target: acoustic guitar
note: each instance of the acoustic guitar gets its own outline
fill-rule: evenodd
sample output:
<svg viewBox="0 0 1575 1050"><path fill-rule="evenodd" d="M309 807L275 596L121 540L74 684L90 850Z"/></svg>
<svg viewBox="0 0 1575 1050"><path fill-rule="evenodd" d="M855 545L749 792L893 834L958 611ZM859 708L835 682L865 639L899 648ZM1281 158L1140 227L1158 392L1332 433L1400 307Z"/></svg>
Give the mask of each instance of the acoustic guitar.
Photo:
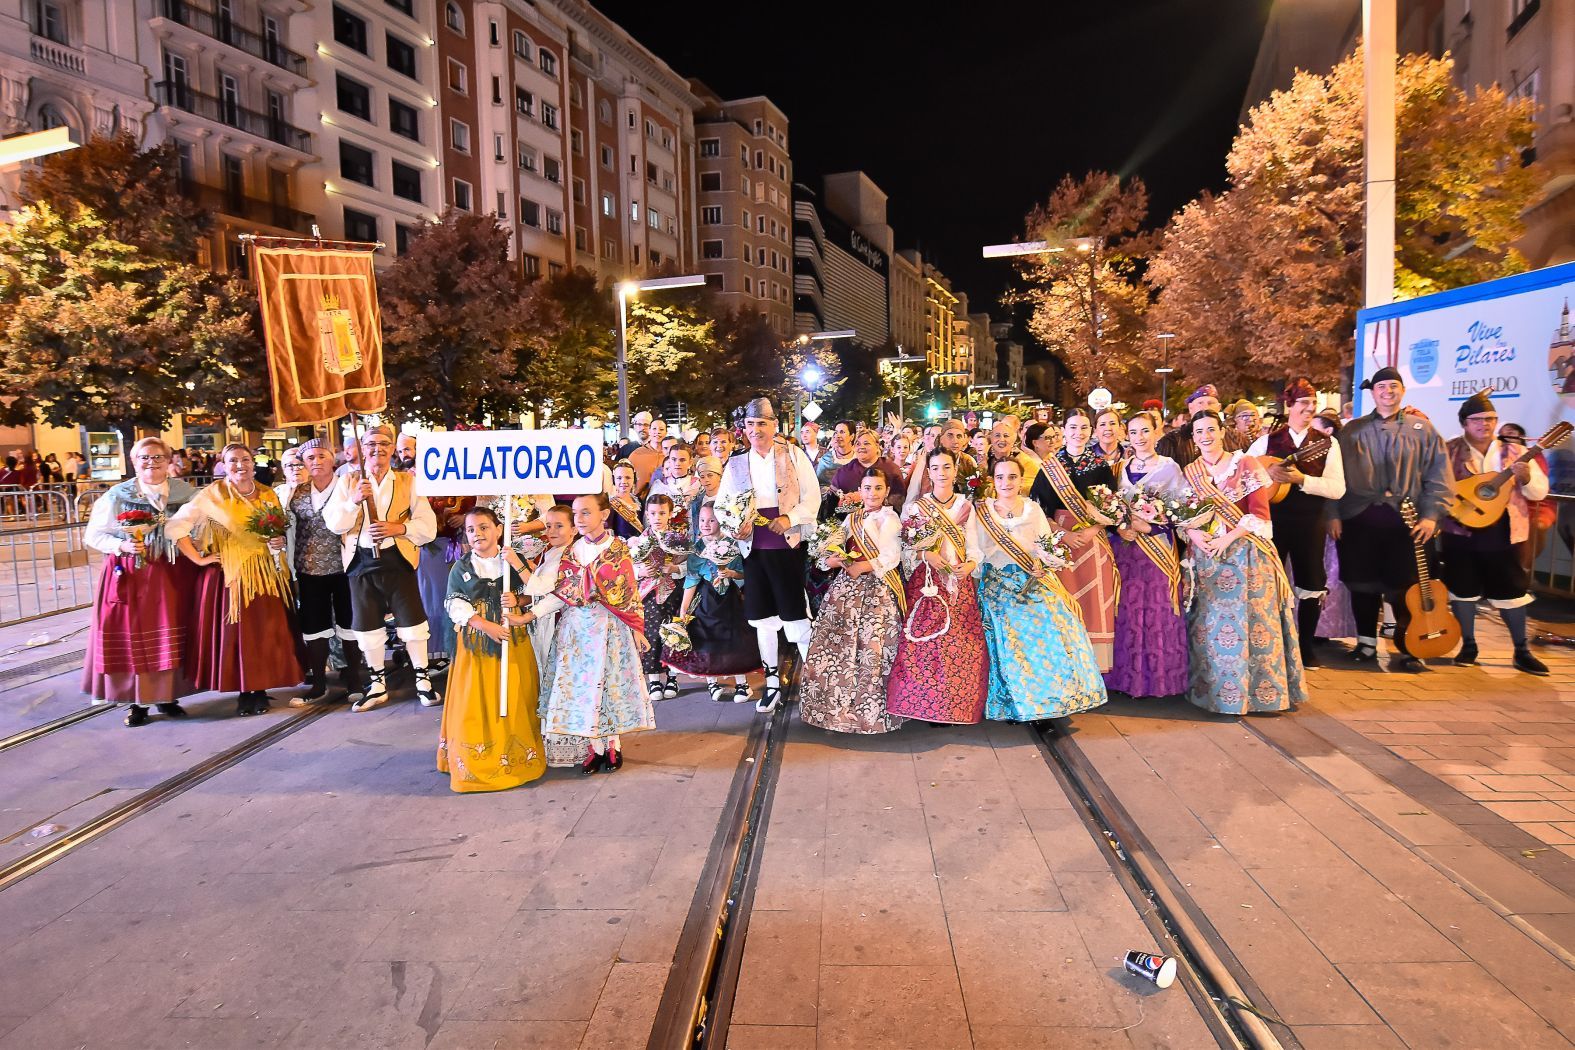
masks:
<svg viewBox="0 0 1575 1050"><path fill-rule="evenodd" d="M1451 482L1452 500L1448 513L1456 520L1471 528L1484 528L1495 524L1505 512L1514 489L1512 464L1497 472L1486 472ZM1575 429L1569 422L1559 422L1537 441L1525 449L1516 462L1527 462L1537 451L1554 448L1566 442Z"/></svg>
<svg viewBox="0 0 1575 1050"><path fill-rule="evenodd" d="M1277 465L1285 466L1315 462L1327 455L1333 441L1329 436L1309 437L1302 446L1287 456L1267 455L1258 457L1258 462L1266 471L1271 467ZM1277 504L1284 500L1296 486L1288 482L1276 483L1272 482L1267 488L1270 494L1270 503Z"/></svg>
<svg viewBox="0 0 1575 1050"><path fill-rule="evenodd" d="M1423 544L1413 534L1412 539L1417 568L1418 581L1405 592L1404 601L1411 617L1404 634L1405 649L1410 655L1424 659L1440 657L1458 649L1461 639L1460 627L1449 606L1447 587L1442 581L1431 579ZM1408 529L1414 529L1419 519L1416 508L1411 498L1405 498L1400 511Z"/></svg>

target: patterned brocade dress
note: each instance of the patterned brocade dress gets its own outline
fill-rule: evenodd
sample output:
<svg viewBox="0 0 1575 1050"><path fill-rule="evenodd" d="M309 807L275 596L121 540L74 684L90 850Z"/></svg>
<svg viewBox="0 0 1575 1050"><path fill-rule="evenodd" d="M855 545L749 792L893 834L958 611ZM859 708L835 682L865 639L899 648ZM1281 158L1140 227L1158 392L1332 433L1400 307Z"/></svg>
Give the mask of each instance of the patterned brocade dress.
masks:
<svg viewBox="0 0 1575 1050"><path fill-rule="evenodd" d="M855 576L837 572L815 621L798 704L803 723L832 731L859 734L880 734L897 728L903 719L888 714L886 686L896 655L902 628L904 594L898 567L901 561L900 522L895 512L885 507L870 515L858 510L848 516L846 549L856 550L875 570Z"/></svg>
<svg viewBox="0 0 1575 1050"><path fill-rule="evenodd" d="M976 507L974 530L982 558L979 591L989 655L989 690L985 715L992 720L1022 722L1066 716L1106 703L1106 689L1087 635L1079 619L1077 609L1054 572L1038 582L1025 570L1038 559L1034 549L1038 538L1052 535L1050 525L1038 504L1024 498L1020 512L1010 517L999 514L988 500Z"/></svg>
<svg viewBox="0 0 1575 1050"><path fill-rule="evenodd" d="M448 674L436 762L438 771L449 774L451 790L462 793L502 790L533 781L545 773L546 764L537 709L539 680L537 660L528 629L517 627L510 631L507 711L500 714L500 644L466 623L478 612L493 623L502 622L502 556L484 558L471 554L450 566L446 615L458 628L455 657ZM517 594L523 581L511 573L511 587Z"/></svg>
<svg viewBox="0 0 1575 1050"><path fill-rule="evenodd" d="M1092 443L1074 458L1063 448L1045 462L1032 481L1029 493L1054 523L1064 530L1097 530L1090 541L1072 549L1073 564L1059 573L1062 582L1076 603L1102 673L1113 667L1115 626L1120 580L1110 543L1102 527L1091 523L1081 496L1097 484L1114 488L1115 475Z"/></svg>
<svg viewBox="0 0 1575 1050"><path fill-rule="evenodd" d="M903 559L910 571L905 590L909 610L889 681L887 714L939 723L974 724L983 719L988 678L988 656L976 585L973 577L933 572L915 551L904 550ZM955 492L947 505L927 494L910 504L903 522L923 520L938 528L939 546L935 548L950 566L980 559L970 524L973 508L965 498Z"/></svg>
<svg viewBox="0 0 1575 1050"><path fill-rule="evenodd" d="M1123 539L1112 529L1110 542L1121 583L1121 601L1116 615L1113 666L1104 678L1108 689L1135 697L1161 697L1185 694L1189 679L1187 623L1181 609L1179 589L1180 566L1172 526L1164 526L1133 542ZM1158 456L1146 474L1134 473L1130 462L1117 473L1123 495L1141 486L1152 493L1172 495L1184 485L1174 461Z"/></svg>
<svg viewBox="0 0 1575 1050"><path fill-rule="evenodd" d="M1191 662L1188 701L1206 710L1229 714L1263 713L1290 710L1306 699L1296 620L1296 609L1282 563L1273 545L1268 499L1261 467L1240 452L1232 452L1211 473L1201 457L1186 468L1185 477L1192 490L1215 501L1215 520L1204 530L1217 537L1244 520L1249 530L1217 557L1195 547L1190 553L1195 572L1194 597L1188 615Z"/></svg>

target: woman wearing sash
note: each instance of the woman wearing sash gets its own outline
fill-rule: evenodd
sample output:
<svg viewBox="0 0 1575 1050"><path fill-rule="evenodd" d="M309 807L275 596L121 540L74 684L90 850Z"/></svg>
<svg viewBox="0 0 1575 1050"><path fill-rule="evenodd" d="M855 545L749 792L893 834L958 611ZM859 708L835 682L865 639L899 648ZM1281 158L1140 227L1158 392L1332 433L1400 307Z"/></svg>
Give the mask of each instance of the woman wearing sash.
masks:
<svg viewBox="0 0 1575 1050"><path fill-rule="evenodd" d="M887 714L935 723L972 724L982 721L988 679L987 650L973 573L981 558L970 525L973 505L954 491L958 458L946 448L928 452L925 462L933 489L909 504L903 518L903 563L909 573L906 591L908 610L888 685Z"/></svg>
<svg viewBox="0 0 1575 1050"><path fill-rule="evenodd" d="M268 689L298 685L305 677L298 656L299 642L290 610L290 574L282 558L275 556L286 547L285 534L267 538L252 529L252 520L263 510L272 510L283 520L285 514L274 491L255 480L253 455L245 445L229 444L221 454L226 476L206 487L166 522L165 535L200 570L193 607L193 637L187 652L186 669L196 691L238 692L237 714L256 715L269 709Z"/></svg>
<svg viewBox="0 0 1575 1050"><path fill-rule="evenodd" d="M1022 497L1022 470L1017 460L1005 459L996 462L992 477L995 495L976 506L973 529L983 562L979 593L989 654L989 688L985 716L992 720L1023 722L1066 716L1106 703L1106 688L1075 606L1057 576L1042 561L1041 541L1049 542L1054 533L1040 506Z"/></svg>
<svg viewBox="0 0 1575 1050"><path fill-rule="evenodd" d="M149 721L149 704L171 719L186 716L178 698L192 691L181 670L190 639L188 611L194 572L164 531L165 520L196 496L191 485L169 476L170 449L156 436L138 440L129 456L137 476L112 487L95 502L85 530L84 545L105 555L98 585L83 670L82 689L96 701L128 703L125 725L136 727Z"/></svg>
<svg viewBox="0 0 1575 1050"><path fill-rule="evenodd" d="M626 541L644 532L644 524L641 519L641 506L637 494L638 476L634 467L625 460L621 460L612 467L613 490L609 498L612 511L610 520L613 534Z"/></svg>
<svg viewBox="0 0 1575 1050"><path fill-rule="evenodd" d="M1117 530L1111 541L1115 563L1121 582L1121 601L1116 615L1113 668L1104 676L1108 689L1135 697L1157 697L1185 694L1189 679L1187 628L1180 604L1180 568L1173 525L1155 525L1134 514L1129 524ZM1126 427L1133 453L1118 470L1118 489L1125 497L1139 489L1160 499L1175 495L1185 485L1176 462L1156 452L1154 446L1164 427L1156 412L1144 411L1131 416Z"/></svg>
<svg viewBox="0 0 1575 1050"><path fill-rule="evenodd" d="M655 726L654 709L640 683L640 653L647 648L641 602L627 546L611 532L607 521L612 512L607 495L599 493L577 497L573 505L574 525L581 536L562 554L555 592L537 602L531 610L538 616L557 612L556 644L541 727L544 733L580 737L589 743L580 770L586 774L620 769L622 762L621 734L651 729Z"/></svg>
<svg viewBox="0 0 1575 1050"><path fill-rule="evenodd" d="M817 560L823 570L842 570L833 581L814 624L799 697L800 715L803 723L836 732L877 735L897 728L903 720L887 713L886 685L896 653L907 603L901 576L900 522L894 510L885 506L890 481L877 466L866 469L859 485L860 507L852 511L842 524L844 556L834 555Z"/></svg>
<svg viewBox="0 0 1575 1050"><path fill-rule="evenodd" d="M502 530L498 515L488 507L474 507L464 517L464 535L471 552L450 566L446 615L458 629L455 656L447 679L436 761L438 771L448 773L452 792L464 793L503 790L539 779L547 769L538 716L539 682L537 660L527 627L534 617L522 611L519 593L530 571L517 552L498 550ZM500 714L499 689L503 640L509 640L507 714ZM511 591L502 591L504 559L509 561Z"/></svg>
<svg viewBox="0 0 1575 1050"><path fill-rule="evenodd" d="M1096 519L1082 495L1097 484L1115 488L1115 474L1091 442L1092 422L1086 411L1077 408L1068 413L1063 428L1065 444L1055 455L1045 460L1028 493L1066 534L1065 541L1072 553L1073 565L1059 571L1060 579L1078 606L1100 670L1105 673L1113 668L1115 623L1120 581L1104 524Z"/></svg>
<svg viewBox="0 0 1575 1050"><path fill-rule="evenodd" d="M1282 563L1273 545L1266 474L1252 457L1226 450L1223 418L1217 411L1195 413L1190 430L1201 456L1183 471L1188 487L1214 504L1213 519L1187 530L1195 576L1193 601L1188 614L1191 661L1188 700L1206 710L1230 714L1265 713L1292 709L1306 698L1294 603Z"/></svg>

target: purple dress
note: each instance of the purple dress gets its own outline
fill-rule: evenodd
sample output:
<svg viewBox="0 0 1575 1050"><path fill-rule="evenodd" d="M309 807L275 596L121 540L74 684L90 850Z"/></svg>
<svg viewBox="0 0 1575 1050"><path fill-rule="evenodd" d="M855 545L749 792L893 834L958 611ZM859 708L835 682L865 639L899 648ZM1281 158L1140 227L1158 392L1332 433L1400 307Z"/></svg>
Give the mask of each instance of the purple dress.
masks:
<svg viewBox="0 0 1575 1050"><path fill-rule="evenodd" d="M1339 566L1336 541L1329 537L1326 541L1325 558L1328 592L1324 600L1320 617L1314 636L1322 639L1340 639L1356 637L1357 629L1351 607L1350 592L1339 579Z"/></svg>
<svg viewBox="0 0 1575 1050"><path fill-rule="evenodd" d="M1108 690L1136 697L1156 697L1185 694L1189 679L1189 650L1185 617L1172 603L1172 581L1137 542L1123 540L1111 529L1110 540L1121 583L1115 626L1113 667L1103 676ZM1163 491L1180 485L1180 475L1173 461L1166 459L1147 474L1134 473L1129 465L1121 470L1117 479L1123 493L1141 484ZM1167 527L1154 532L1168 548L1174 549L1173 530Z"/></svg>

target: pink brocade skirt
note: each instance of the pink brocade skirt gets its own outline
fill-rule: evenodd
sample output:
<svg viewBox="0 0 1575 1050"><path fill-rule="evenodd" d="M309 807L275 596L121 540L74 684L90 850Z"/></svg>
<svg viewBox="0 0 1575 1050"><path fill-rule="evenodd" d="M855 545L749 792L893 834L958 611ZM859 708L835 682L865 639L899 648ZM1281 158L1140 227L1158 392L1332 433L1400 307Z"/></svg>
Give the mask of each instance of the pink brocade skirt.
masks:
<svg viewBox="0 0 1575 1050"><path fill-rule="evenodd" d="M946 633L930 641L914 642L901 635L888 683L886 714L938 723L973 724L983 720L988 683L987 647L975 581L970 577L955 579L955 594L936 576L940 595L950 607L951 624ZM935 632L945 621L945 612L934 598L920 598L927 575L922 565L908 581L905 589L912 625L911 633L920 638Z"/></svg>
<svg viewBox="0 0 1575 1050"><path fill-rule="evenodd" d="M197 690L229 692L257 691L299 685L305 676L298 656L296 632L290 612L280 598L265 594L253 598L241 611L238 623L229 620L230 597L219 565L200 568L192 614L193 630L186 661L187 673Z"/></svg>
<svg viewBox="0 0 1575 1050"><path fill-rule="evenodd" d="M193 691L182 670L190 639L189 616L195 569L184 556L173 563L163 559L149 559L138 569L131 555L105 557L96 593L80 688L95 699L148 704L172 701Z"/></svg>
<svg viewBox="0 0 1575 1050"><path fill-rule="evenodd" d="M1058 577L1077 605L1095 655L1097 665L1102 673L1109 672L1113 667L1117 592L1115 561L1109 544L1097 538L1078 549L1073 550L1073 565L1058 572ZM1058 528L1070 530L1076 519L1062 509L1056 515Z"/></svg>

